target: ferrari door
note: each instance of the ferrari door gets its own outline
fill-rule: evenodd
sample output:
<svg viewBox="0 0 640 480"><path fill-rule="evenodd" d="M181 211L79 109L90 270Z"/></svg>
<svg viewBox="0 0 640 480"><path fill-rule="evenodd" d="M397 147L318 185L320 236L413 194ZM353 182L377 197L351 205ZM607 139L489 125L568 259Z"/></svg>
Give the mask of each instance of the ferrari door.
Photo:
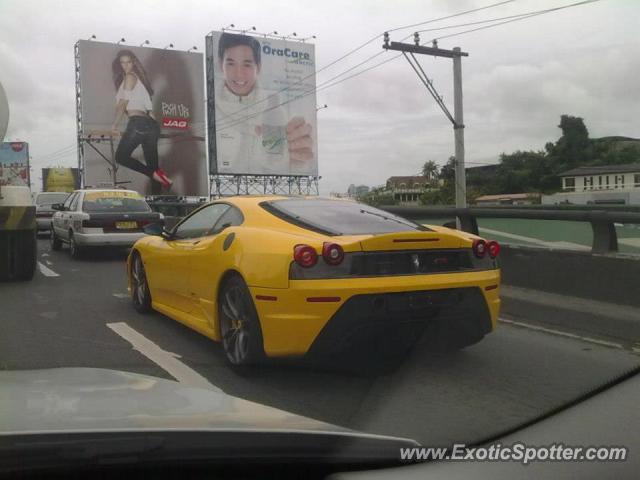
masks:
<svg viewBox="0 0 640 480"><path fill-rule="evenodd" d="M225 204L210 204L195 211L176 226L169 239L163 239L156 244L155 252L149 260L150 282L156 301L165 305L187 313L191 312L194 308L189 287L190 280L194 266L193 255L203 240L207 238L216 223L229 206Z"/></svg>
<svg viewBox="0 0 640 480"><path fill-rule="evenodd" d="M242 213L236 206L228 205L226 209L208 234L192 247L191 256L192 265L189 283L190 295L193 306L192 314L205 324L212 325L215 317L215 310L217 290L221 277L230 267L234 267L231 260L225 256L234 239L226 232L228 228L241 225L244 220Z"/></svg>

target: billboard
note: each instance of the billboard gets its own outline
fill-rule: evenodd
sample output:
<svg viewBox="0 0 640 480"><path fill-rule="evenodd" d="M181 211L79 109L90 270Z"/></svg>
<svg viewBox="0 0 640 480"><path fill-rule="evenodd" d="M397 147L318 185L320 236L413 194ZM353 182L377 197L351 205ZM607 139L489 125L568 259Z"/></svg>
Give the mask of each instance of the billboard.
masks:
<svg viewBox="0 0 640 480"><path fill-rule="evenodd" d="M207 75L210 169L213 174L292 175L317 175L317 135L315 77L315 49L313 44L223 32L212 32L206 39Z"/></svg>
<svg viewBox="0 0 640 480"><path fill-rule="evenodd" d="M42 168L42 192L65 192L70 193L80 188L80 183L79 168L72 168L57 167L53 168Z"/></svg>
<svg viewBox="0 0 640 480"><path fill-rule="evenodd" d="M113 177L110 162L115 160L117 167L116 181L143 194L208 195L208 175L205 139L205 110L203 61L202 54L144 47L135 47L92 41L78 41L76 56L79 79L80 136L84 139L82 161L84 186L110 183Z"/></svg>
<svg viewBox="0 0 640 480"><path fill-rule="evenodd" d="M4 185L19 186L25 186L30 187L29 158L28 142L5 142L0 145L0 186Z"/></svg>

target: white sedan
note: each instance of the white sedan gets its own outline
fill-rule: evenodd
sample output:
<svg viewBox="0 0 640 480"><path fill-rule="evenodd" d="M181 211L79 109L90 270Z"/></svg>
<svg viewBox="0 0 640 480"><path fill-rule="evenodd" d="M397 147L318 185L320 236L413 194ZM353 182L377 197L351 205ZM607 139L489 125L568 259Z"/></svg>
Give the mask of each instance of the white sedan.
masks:
<svg viewBox="0 0 640 480"><path fill-rule="evenodd" d="M135 191L115 189L85 189L75 191L61 204L52 205L56 213L52 216L50 238L52 250L60 250L63 243L67 243L72 257L77 258L86 247L99 246L130 247L140 238L144 236L143 228L149 224L165 221L161 213L153 212L143 197Z"/></svg>

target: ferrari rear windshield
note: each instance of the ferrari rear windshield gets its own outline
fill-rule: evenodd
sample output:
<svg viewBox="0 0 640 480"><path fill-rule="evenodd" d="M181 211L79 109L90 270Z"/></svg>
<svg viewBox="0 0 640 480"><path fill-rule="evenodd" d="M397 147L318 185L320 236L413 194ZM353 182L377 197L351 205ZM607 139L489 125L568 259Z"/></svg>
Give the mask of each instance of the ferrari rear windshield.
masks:
<svg viewBox="0 0 640 480"><path fill-rule="evenodd" d="M372 207L354 202L319 199L287 199L264 202L260 205L274 215L284 220L307 229L330 235L345 235L378 234L413 231L426 231L430 229L406 219Z"/></svg>

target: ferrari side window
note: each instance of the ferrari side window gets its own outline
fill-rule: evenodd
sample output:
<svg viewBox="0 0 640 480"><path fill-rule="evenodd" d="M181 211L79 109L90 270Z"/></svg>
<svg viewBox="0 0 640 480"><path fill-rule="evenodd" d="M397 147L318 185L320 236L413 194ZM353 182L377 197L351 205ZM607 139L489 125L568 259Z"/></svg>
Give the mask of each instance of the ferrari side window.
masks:
<svg viewBox="0 0 640 480"><path fill-rule="evenodd" d="M190 239L210 235L215 224L230 207L226 204L211 204L195 212L176 227L173 235L178 239Z"/></svg>
<svg viewBox="0 0 640 480"><path fill-rule="evenodd" d="M220 233L223 230L231 226L237 226L241 225L244 221L244 217L241 211L237 207L230 206L230 208L223 214L215 225L211 233L214 234Z"/></svg>

